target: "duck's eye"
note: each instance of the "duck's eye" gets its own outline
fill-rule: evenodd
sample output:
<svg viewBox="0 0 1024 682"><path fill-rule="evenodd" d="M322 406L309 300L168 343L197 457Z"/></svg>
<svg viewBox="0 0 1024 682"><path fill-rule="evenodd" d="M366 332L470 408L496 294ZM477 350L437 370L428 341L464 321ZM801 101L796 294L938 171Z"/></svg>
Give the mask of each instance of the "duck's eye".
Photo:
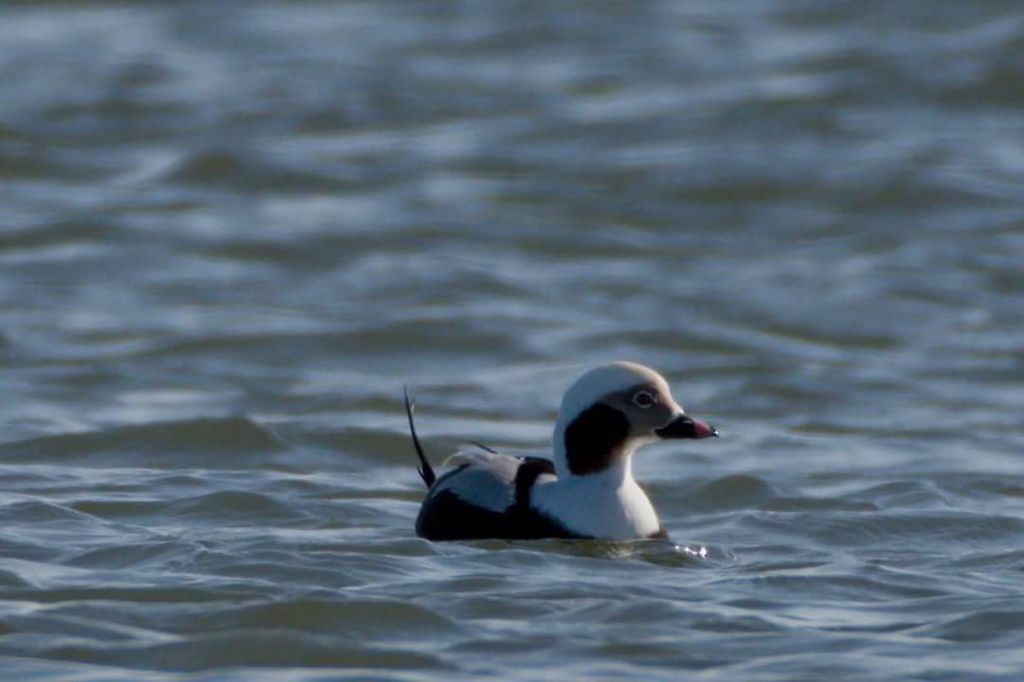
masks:
<svg viewBox="0 0 1024 682"><path fill-rule="evenodd" d="M654 396L649 391L641 390L634 394L632 400L635 405L643 409L647 409L654 404L655 400Z"/></svg>

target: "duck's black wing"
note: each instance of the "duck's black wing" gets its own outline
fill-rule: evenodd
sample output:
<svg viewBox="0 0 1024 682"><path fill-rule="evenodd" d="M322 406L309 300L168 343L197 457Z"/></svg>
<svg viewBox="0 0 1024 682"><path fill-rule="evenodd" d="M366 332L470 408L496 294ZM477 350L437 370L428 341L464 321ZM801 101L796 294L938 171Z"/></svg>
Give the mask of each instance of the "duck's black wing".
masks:
<svg viewBox="0 0 1024 682"><path fill-rule="evenodd" d="M433 540L572 538L580 537L531 507L530 497L534 484L543 476L554 476L555 470L552 461L543 458L521 457L487 451L462 452L452 458L458 468L441 476L428 494L417 518L416 529L418 535Z"/></svg>
<svg viewBox="0 0 1024 682"><path fill-rule="evenodd" d="M554 464L546 458L505 455L481 443L473 443L479 450L459 452L448 461L455 467L438 477L426 456L416 430L414 420L415 402L410 398L406 389L404 395L406 412L413 445L420 464L418 472L429 490L416 520L416 531L419 536L432 540L573 538L580 537L531 507L530 498L533 487L541 476L555 476Z"/></svg>

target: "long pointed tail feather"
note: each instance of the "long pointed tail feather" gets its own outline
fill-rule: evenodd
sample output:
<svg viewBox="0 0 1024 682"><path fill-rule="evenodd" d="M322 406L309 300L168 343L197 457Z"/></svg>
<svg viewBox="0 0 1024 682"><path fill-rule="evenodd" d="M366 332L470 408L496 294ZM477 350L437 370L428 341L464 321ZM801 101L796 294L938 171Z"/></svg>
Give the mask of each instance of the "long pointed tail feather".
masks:
<svg viewBox="0 0 1024 682"><path fill-rule="evenodd" d="M410 399L407 387L404 387L404 397L406 410L412 439L415 450L420 462L420 466L417 470L420 476L428 488L432 487L436 479L436 475L424 452L416 431L414 423L413 415L415 408L415 402Z"/></svg>

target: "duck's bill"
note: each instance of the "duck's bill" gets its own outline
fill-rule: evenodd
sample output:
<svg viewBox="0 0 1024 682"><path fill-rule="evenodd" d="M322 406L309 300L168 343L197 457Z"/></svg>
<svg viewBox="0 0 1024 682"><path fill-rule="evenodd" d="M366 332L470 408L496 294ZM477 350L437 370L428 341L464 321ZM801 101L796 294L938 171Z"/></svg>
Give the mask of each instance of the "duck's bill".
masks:
<svg viewBox="0 0 1024 682"><path fill-rule="evenodd" d="M660 438L667 439L701 439L711 437L718 437L718 431L710 424L693 418L687 415L681 415L664 427L655 431Z"/></svg>

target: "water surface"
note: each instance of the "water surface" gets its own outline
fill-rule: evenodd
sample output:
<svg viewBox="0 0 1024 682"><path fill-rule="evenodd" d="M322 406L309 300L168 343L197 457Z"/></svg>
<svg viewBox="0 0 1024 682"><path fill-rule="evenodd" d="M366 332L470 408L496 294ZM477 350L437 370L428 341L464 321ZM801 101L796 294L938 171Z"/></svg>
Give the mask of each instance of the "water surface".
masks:
<svg viewBox="0 0 1024 682"><path fill-rule="evenodd" d="M136 680L519 679L1016 680L1024 666L1024 397L1024 124L1024 17L1017 2L566 3L83 3L6 3L0 14L0 655L11 679ZM674 542L426 543L411 532L421 491L400 405L403 384L418 397L422 437L436 460L470 439L521 452L545 453L562 390L589 366L619 358L648 363L666 374L686 408L720 427L720 441L654 445L635 461Z"/></svg>

